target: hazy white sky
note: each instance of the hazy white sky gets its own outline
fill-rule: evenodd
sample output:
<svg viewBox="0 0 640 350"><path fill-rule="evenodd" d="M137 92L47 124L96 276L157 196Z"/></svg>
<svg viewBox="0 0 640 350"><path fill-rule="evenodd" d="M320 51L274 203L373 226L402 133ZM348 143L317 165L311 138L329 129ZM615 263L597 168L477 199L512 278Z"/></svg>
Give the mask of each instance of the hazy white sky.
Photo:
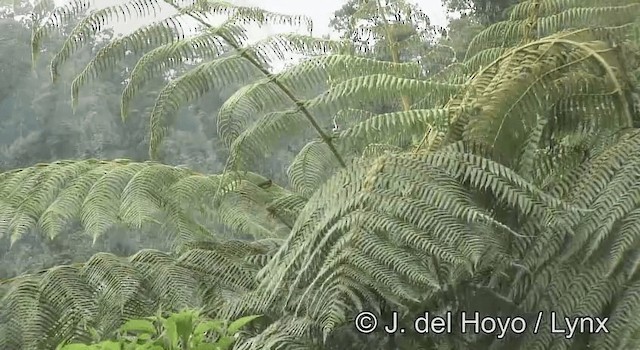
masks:
<svg viewBox="0 0 640 350"><path fill-rule="evenodd" d="M258 7L276 13L291 15L303 15L313 20L313 37L319 37L329 33L333 39L337 39L335 33L330 33L329 23L335 11L341 8L348 0L227 0L231 3L242 6ZM448 21L446 12L442 4L442 0L406 0L419 6L429 17L433 25L447 26ZM297 29L286 26L270 26L259 28L248 25L247 32L249 43L279 33L292 32L304 33L304 28ZM116 33L122 34L129 33L143 25L151 23L148 18L138 18L134 15L123 22L112 23ZM96 0L94 4L99 4L98 7L112 6L132 0ZM167 5L161 10L161 14L155 20L172 15L176 11ZM73 0L53 0L58 6ZM297 60L298 55L293 55L292 58L282 61L282 64L292 59ZM276 67L282 65L274 62Z"/></svg>
<svg viewBox="0 0 640 350"><path fill-rule="evenodd" d="M330 33L329 23L335 11L339 9L345 4L347 0L227 0L231 3L242 6L258 7L276 13L291 15L302 15L310 18L313 22L313 36L318 37ZM442 5L442 0L406 0L418 5L429 17L432 24L437 25L444 26L448 23L446 11ZM115 25L116 31L128 32L139 27L144 24L148 24L149 20L134 17L128 17L125 22ZM282 28L268 27L253 31L250 25L248 28L250 37L263 37L284 31L286 32L299 31L290 27L282 26ZM132 0L96 0L95 4L100 4L99 7L112 6L119 3L128 2ZM161 12L160 17L166 17L176 12L167 5ZM61 5L73 0L53 0L56 4ZM336 40L335 35L331 35Z"/></svg>
<svg viewBox="0 0 640 350"><path fill-rule="evenodd" d="M270 11L284 14L299 15L305 15L311 18L314 24L314 36L321 35L329 33L328 25L334 11L338 10L347 0L236 0L231 2L239 5L259 7ZM416 4L430 17L432 24L439 25L447 25L446 13L441 3L441 0L408 0Z"/></svg>

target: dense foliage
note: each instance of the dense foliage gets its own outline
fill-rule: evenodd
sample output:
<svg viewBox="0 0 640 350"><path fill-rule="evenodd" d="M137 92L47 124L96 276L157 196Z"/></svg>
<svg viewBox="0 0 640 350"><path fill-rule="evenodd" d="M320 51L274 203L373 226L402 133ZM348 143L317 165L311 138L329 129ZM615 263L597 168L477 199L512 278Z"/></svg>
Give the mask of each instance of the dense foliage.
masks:
<svg viewBox="0 0 640 350"><path fill-rule="evenodd" d="M142 319L129 319L116 332L116 340L97 340L92 344L72 343L59 345L55 350L202 350L227 350L232 347L240 330L247 324L259 316L248 316L228 323L221 320L211 320L204 317L196 310L182 310L166 316L159 314Z"/></svg>
<svg viewBox="0 0 640 350"><path fill-rule="evenodd" d="M27 239L56 240L74 246L76 237L95 242L121 234L143 237L150 245L126 257L111 250L99 252L86 259L8 278L0 286L0 346L9 349L50 349L61 343L110 339L128 320L144 318L161 310L199 309L210 319L233 320L262 314L237 336L233 349L632 349L640 347L640 177L640 82L640 2L636 0L525 0L511 6L502 20L458 21L445 38L405 1L349 2L333 23L343 29L342 42L298 34L281 34L250 43L248 28L276 23L305 27L307 19L209 0L130 0L103 8L88 0L76 0L58 8L46 0L30 9L34 63L49 52L57 29L65 34L51 58L50 70L55 84L67 84L75 111L111 122L110 115L81 111L85 97L106 103L91 87L112 72L122 73L124 85L118 112L124 121L122 143L145 131L149 158L102 160L99 154L8 170L0 175L0 234L14 250ZM479 317L519 317L530 326L522 335L510 330L504 337L453 329L440 337L409 331L387 335L383 324L397 315L400 325L409 325L426 311L437 316L452 315L454 325L460 323L461 312L478 312ZM225 159L216 170L171 164L171 136L189 121L201 136L215 123L210 152ZM550 315L560 319L583 316L606 320L607 332L554 333ZM118 36L111 35L108 23L151 16L144 26ZM372 334L361 334L353 327L363 309L381 318ZM294 52L307 58L278 72L272 63ZM66 69L79 67L77 61L91 45L91 56L68 85ZM216 113L208 108L209 95L222 100ZM149 100L143 91L152 91L155 100L149 108L139 107ZM359 20L339 21L345 14Z"/></svg>

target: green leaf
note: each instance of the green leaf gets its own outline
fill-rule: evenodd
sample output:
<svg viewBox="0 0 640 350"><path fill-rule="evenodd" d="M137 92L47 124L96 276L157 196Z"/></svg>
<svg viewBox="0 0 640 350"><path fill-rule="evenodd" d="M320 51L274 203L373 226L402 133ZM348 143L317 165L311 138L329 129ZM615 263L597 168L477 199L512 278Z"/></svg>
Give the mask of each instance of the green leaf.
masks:
<svg viewBox="0 0 640 350"><path fill-rule="evenodd" d="M223 336L225 337L221 337L215 344L217 349L224 350L230 349L234 342L235 342L235 338L232 336Z"/></svg>
<svg viewBox="0 0 640 350"><path fill-rule="evenodd" d="M225 324L221 321L206 321L199 323L196 327L193 334L197 334L200 335L212 330L219 334L224 334L224 330L223 325Z"/></svg>
<svg viewBox="0 0 640 350"><path fill-rule="evenodd" d="M176 328L176 332L179 339L181 339L183 344L188 343L190 337L193 331L193 320L194 312L190 311L181 311L183 312L173 314L167 319L170 320L175 324Z"/></svg>
<svg viewBox="0 0 640 350"><path fill-rule="evenodd" d="M154 325L151 321L145 320L141 320L137 319L135 320L129 320L119 328L120 331L125 332L140 332L152 334L156 334L156 329Z"/></svg>
<svg viewBox="0 0 640 350"><path fill-rule="evenodd" d="M152 334L147 333L143 333L138 336L137 339L145 341L149 341L152 337Z"/></svg>
<svg viewBox="0 0 640 350"><path fill-rule="evenodd" d="M234 321L228 326L227 330L227 334L228 334L232 335L236 333L243 327L250 322L257 318L261 317L261 315L251 315L253 316L248 316L242 317Z"/></svg>
<svg viewBox="0 0 640 350"><path fill-rule="evenodd" d="M94 348L94 347L90 345L80 344L69 344L62 347L61 350L88 350Z"/></svg>
<svg viewBox="0 0 640 350"><path fill-rule="evenodd" d="M175 321L176 320L170 317L169 318L163 321L165 332L165 339L168 341L170 348L174 348L178 346L178 339L179 341L178 335L177 326Z"/></svg>
<svg viewBox="0 0 640 350"><path fill-rule="evenodd" d="M99 349L104 350L120 350L122 349L122 345L120 342L112 341L104 341L104 342L97 344L99 345Z"/></svg>

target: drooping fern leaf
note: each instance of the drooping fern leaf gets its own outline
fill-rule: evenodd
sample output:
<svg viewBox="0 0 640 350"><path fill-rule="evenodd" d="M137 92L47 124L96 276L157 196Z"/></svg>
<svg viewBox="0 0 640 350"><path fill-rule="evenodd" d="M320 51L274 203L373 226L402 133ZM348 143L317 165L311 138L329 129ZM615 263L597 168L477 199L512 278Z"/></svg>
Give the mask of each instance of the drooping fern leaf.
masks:
<svg viewBox="0 0 640 350"><path fill-rule="evenodd" d="M153 223L164 223L167 234L179 244L212 236L205 224L194 219L194 212L201 211L215 213L214 200L218 190L222 187L221 210L218 215L204 215L238 232L257 236L272 235L277 223L267 219L268 215L264 208L279 197L287 195L287 191L275 184L264 188L257 185L268 181L264 177L252 173L225 175L205 175L180 167L174 167L151 162L85 160L81 161L63 161L10 171L0 175L2 186L1 233L7 232L12 243L20 239L26 233L37 228L52 239L60 234L70 222L79 221L94 241L110 229L114 224L122 223L135 227ZM256 216L249 221L250 214ZM262 212L263 221L258 215Z"/></svg>
<svg viewBox="0 0 640 350"><path fill-rule="evenodd" d="M143 250L128 258L122 258L106 253L98 253L85 263L68 266L59 266L36 274L19 276L11 280L0 282L0 289L5 290L0 307L0 345L7 349L35 349L52 348L63 340L91 341L90 327L100 336L108 336L128 319L152 315L159 308L170 311L188 307L202 307L214 316L218 307L228 299L236 297L254 288L254 276L260 267L262 258L268 257L276 246L270 242L221 241L217 242L191 242L184 253L178 256L153 250Z"/></svg>

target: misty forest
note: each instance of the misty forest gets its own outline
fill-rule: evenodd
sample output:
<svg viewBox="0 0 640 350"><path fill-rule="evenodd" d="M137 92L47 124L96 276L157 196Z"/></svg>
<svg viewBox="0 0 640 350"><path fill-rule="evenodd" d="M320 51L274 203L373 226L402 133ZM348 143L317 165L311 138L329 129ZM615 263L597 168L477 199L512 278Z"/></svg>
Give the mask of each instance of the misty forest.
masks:
<svg viewBox="0 0 640 350"><path fill-rule="evenodd" d="M389 350L640 349L640 0L441 0L450 17L447 26L433 25L424 9L409 0L345 0L329 20L331 35L317 35L309 18L216 0L0 0L0 350L146 349L151 350Z"/></svg>

